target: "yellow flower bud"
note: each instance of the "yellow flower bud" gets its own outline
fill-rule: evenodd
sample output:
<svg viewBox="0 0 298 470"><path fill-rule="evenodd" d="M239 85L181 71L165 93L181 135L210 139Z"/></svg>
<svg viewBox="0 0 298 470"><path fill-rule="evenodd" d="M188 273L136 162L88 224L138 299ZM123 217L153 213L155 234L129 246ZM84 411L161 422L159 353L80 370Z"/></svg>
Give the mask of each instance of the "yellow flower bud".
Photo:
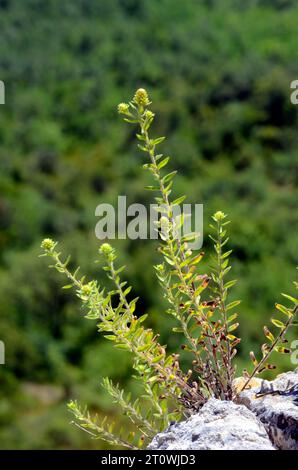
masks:
<svg viewBox="0 0 298 470"><path fill-rule="evenodd" d="M89 282L89 284L83 285L81 289L81 292L82 296L87 297L91 294L92 290L92 286Z"/></svg>
<svg viewBox="0 0 298 470"><path fill-rule="evenodd" d="M120 103L118 106L118 113L121 114L127 114L129 111L129 105L126 103Z"/></svg>
<svg viewBox="0 0 298 470"><path fill-rule="evenodd" d="M222 220L226 217L226 213L225 215L222 211L218 211L213 215L213 219L216 221L220 221Z"/></svg>
<svg viewBox="0 0 298 470"><path fill-rule="evenodd" d="M113 252L113 250L112 246L108 243L103 243L100 248L99 250L100 254L102 254L106 256L107 256Z"/></svg>
<svg viewBox="0 0 298 470"><path fill-rule="evenodd" d="M136 91L136 92L133 99L133 102L140 106L146 106L150 104L150 103L147 91L145 89L141 88Z"/></svg>
<svg viewBox="0 0 298 470"><path fill-rule="evenodd" d="M48 238L47 238L43 240L41 244L41 248L45 250L46 251L52 251L54 248L56 244L52 239Z"/></svg>
<svg viewBox="0 0 298 470"><path fill-rule="evenodd" d="M145 114L145 118L149 120L153 119L155 115L152 111L148 110L146 110Z"/></svg>

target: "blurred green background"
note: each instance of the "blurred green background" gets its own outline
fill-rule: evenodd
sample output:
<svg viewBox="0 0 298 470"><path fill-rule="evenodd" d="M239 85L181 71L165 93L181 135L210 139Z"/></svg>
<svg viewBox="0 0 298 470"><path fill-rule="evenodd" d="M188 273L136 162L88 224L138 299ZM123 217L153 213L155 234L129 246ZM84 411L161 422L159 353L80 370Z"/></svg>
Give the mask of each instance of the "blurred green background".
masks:
<svg viewBox="0 0 298 470"><path fill-rule="evenodd" d="M118 194L127 194L129 202L152 203L152 193L143 190L149 179L141 167L144 156L136 149L133 126L124 125L116 111L117 103L131 98L135 89L141 86L148 88L157 116L154 133L169 136L162 149L172 157L171 166L179 171L175 192L188 194L188 202L204 203L205 219L204 250L211 252L208 240L208 216L220 208L232 218L230 246L234 249L232 278L240 279L232 295L242 299L238 367L248 366L247 353L262 341L262 325L269 320L274 302L280 300L280 292L293 293L291 281L295 278L298 215L297 210L298 146L297 109L290 101L290 83L298 77L298 54L297 39L298 5L294 0L201 0L64 0L0 0L0 78L6 84L6 105L0 107L0 338L6 344L6 365L0 367L0 448L5 449L31 449L103 448L103 443L91 441L88 436L69 424L71 417L65 407L69 398L77 398L91 408L119 419L118 412L99 387L101 377L107 375L134 391L129 355L115 351L97 333L95 324L85 319L78 301L71 292L60 290L64 280L47 267L47 260L38 258L40 242L46 235L58 240L64 253L72 253L73 264L105 283L104 276L95 262L99 243L95 236L95 207L102 202L116 203ZM120 262L128 265L126 276L140 298L139 312L150 312L149 324L159 331L171 350L179 347L180 337L172 333L152 267L157 260L156 241L115 241L120 253ZM278 371L295 368L288 357L277 357Z"/></svg>

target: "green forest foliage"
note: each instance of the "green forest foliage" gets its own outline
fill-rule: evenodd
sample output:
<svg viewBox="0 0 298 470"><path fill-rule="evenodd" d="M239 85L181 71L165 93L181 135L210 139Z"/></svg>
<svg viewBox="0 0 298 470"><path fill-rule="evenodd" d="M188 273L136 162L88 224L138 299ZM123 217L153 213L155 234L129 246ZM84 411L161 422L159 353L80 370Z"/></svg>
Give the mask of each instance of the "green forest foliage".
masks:
<svg viewBox="0 0 298 470"><path fill-rule="evenodd" d="M58 275L45 269L46 262L38 258L40 241L46 235L60 240L63 251L73 253L73 263L104 284L104 277L93 262L99 243L95 236L95 207L102 202L116 203L118 194L128 195L128 202L151 203L151 194L143 191L150 179L140 167L140 156L133 143L133 130L123 125L117 117L116 105L138 87L145 86L156 104L158 134L167 135L167 148L173 167L179 171L176 181L177 194L186 193L189 201L203 203L205 214L204 247L209 248L207 219L219 208L230 215L233 277L241 279L234 290L236 298L242 298L240 336L247 338L239 347L239 366L249 366L248 352L261 341L262 327L271 315L275 301L280 301L280 292L288 291L297 263L297 198L298 156L297 109L290 101L290 83L297 78L297 35L298 6L294 0L253 0L246 2L215 0L150 0L78 1L0 0L0 78L6 84L6 105L0 107L0 297L0 339L6 343L6 366L0 366L0 448L86 448L100 445L67 424L70 419L64 403L77 396L91 408L118 416L116 406L107 400L98 385L103 375L132 389L129 357L99 339L94 322L83 320L79 304L67 290L61 292ZM152 265L158 260L154 241L121 240L114 243L120 253L120 263L128 265L128 282L136 287L134 294L142 298L141 309L149 313L152 326L161 332L162 340L177 350L179 337L169 334L170 318L159 315L162 306ZM278 372L295 367L287 357L276 357Z"/></svg>

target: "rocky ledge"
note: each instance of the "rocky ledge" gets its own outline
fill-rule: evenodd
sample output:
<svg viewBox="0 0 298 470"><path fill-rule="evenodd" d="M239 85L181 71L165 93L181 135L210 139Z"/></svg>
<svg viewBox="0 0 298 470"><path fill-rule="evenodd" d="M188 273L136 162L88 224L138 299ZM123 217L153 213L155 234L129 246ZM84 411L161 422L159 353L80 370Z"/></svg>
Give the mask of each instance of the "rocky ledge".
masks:
<svg viewBox="0 0 298 470"><path fill-rule="evenodd" d="M298 450L298 368L294 371L279 375L274 381L254 380L252 388L240 393L237 403L217 400L212 398L202 407L200 411L184 421L172 424L164 431L155 436L148 449L169 450L272 450L280 449L285 450Z"/></svg>
<svg viewBox="0 0 298 470"><path fill-rule="evenodd" d="M171 450L247 450L251 449L262 450L274 450L263 425L255 416L252 412L242 405L238 405L232 402L210 399L198 412L185 421L174 424L164 431L155 436L148 449Z"/></svg>
<svg viewBox="0 0 298 470"><path fill-rule="evenodd" d="M278 449L287 450L298 450L298 367L295 371L286 373L280 375L273 381L261 380L258 386L249 390L246 390L240 394L238 402L244 405L252 411L264 425L271 441Z"/></svg>

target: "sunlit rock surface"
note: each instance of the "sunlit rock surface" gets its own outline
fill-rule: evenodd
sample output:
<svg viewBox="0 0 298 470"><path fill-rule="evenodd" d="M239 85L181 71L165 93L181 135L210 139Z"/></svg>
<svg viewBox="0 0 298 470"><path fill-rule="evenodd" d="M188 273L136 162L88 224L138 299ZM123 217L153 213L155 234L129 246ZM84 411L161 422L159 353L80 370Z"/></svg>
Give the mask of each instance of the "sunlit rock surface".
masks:
<svg viewBox="0 0 298 470"><path fill-rule="evenodd" d="M294 371L279 375L274 381L261 381L260 386L241 392L239 399L239 403L243 404L249 408L260 420L264 425L273 444L280 449L287 450L298 450L298 368ZM258 397L258 392L265 393L264 396Z"/></svg>
<svg viewBox="0 0 298 470"><path fill-rule="evenodd" d="M172 450L252 450L276 450L271 442L263 425L250 410L244 406L227 401L222 401L214 399L210 399L201 409L200 411L184 421L172 425L165 431L156 435L147 449Z"/></svg>

